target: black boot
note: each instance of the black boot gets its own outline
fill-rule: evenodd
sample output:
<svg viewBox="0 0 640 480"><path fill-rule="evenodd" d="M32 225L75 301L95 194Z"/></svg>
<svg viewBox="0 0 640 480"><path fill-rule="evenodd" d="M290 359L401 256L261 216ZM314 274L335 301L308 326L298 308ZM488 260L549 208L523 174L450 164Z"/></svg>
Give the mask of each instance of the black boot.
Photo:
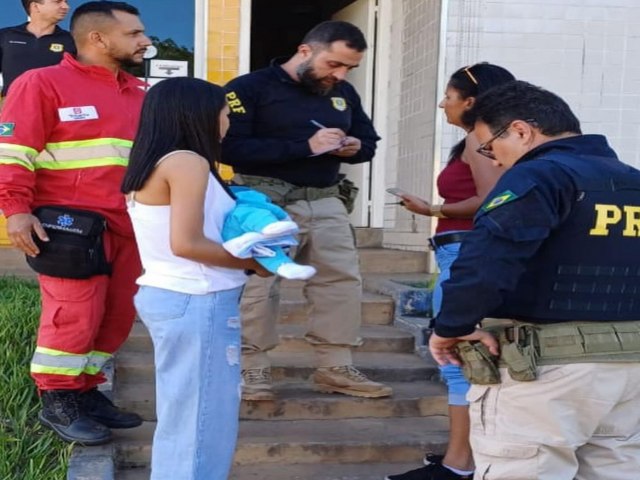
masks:
<svg viewBox="0 0 640 480"><path fill-rule="evenodd" d="M55 431L63 440L89 446L105 444L111 440L111 432L107 427L93 420L81 412L79 405L79 392L74 390L52 390L42 392L41 398L43 407L38 416L41 423Z"/></svg>
<svg viewBox="0 0 640 480"><path fill-rule="evenodd" d="M80 395L81 407L82 411L90 418L110 428L133 428L142 424L143 420L138 414L122 410L117 407L103 394L96 388L85 392Z"/></svg>

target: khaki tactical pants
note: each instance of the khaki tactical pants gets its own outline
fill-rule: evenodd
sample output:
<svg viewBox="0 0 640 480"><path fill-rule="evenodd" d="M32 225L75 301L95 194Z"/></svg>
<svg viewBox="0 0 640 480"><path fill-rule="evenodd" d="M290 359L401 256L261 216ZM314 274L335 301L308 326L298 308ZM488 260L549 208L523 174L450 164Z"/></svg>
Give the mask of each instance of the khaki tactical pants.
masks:
<svg viewBox="0 0 640 480"><path fill-rule="evenodd" d="M475 480L636 480L640 478L640 364L636 362L618 363L581 363L538 367L538 378L530 382L513 381L504 367L500 369L502 383L493 385L472 385L467 397L470 402L471 430L471 441L476 467Z"/></svg>
<svg viewBox="0 0 640 480"><path fill-rule="evenodd" d="M314 346L317 367L328 367L352 364L351 347L359 345L361 340L358 336L361 319L361 304L362 288L355 240L346 210L342 202L334 196L312 201L300 200L286 206L286 210L300 228L299 245L291 254L297 263L313 265L317 270L317 274L305 282L303 293L309 304L309 323L305 339ZM279 344L276 324L279 312L279 298L280 281L279 277L261 278L254 275L246 284L241 303L243 334L243 369L268 367L270 362L266 352Z"/></svg>

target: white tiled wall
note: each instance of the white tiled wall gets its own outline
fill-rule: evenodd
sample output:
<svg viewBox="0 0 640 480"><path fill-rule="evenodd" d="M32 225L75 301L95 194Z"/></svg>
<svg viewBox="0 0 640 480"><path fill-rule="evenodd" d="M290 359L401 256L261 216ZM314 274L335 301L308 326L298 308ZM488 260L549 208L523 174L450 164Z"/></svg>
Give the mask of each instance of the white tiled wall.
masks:
<svg viewBox="0 0 640 480"><path fill-rule="evenodd" d="M434 105L437 101L437 73L440 26L440 2L436 0L406 0L395 3L393 30L397 48L391 49L399 54L390 59L392 72L397 72L392 78L390 88L391 107L390 112L394 121L389 122L392 126L388 132L390 151L386 157L386 170L387 186L397 186L421 196L430 197L432 181L435 126L435 114ZM391 248L412 245L423 249L428 229L428 219L420 216L414 217L401 207L390 205L385 208L385 245ZM387 195L387 202L398 201L395 197Z"/></svg>
<svg viewBox="0 0 640 480"><path fill-rule="evenodd" d="M446 69L448 75L462 65L485 60L505 66L519 78L544 87L558 94L566 100L581 121L584 133L601 133L607 136L611 144L625 162L640 168L640 41L640 1L631 0L450 0L446 53Z"/></svg>
<svg viewBox="0 0 640 480"><path fill-rule="evenodd" d="M402 30L393 49L399 52L395 66L397 95L390 97L397 121L389 134L395 149L387 166L387 181L428 198L432 195L433 157L436 115L443 115L436 107L444 86L437 85L438 41L441 4L446 4L446 43L442 46L445 78L462 66L485 60L506 67L517 77L551 90L565 99L581 121L584 133L600 133L606 135L622 160L640 168L640 0L400 0L395 8L402 13L394 18L394 28ZM387 207L385 214L385 245L416 249L428 231L428 222L421 218L413 225L409 216L397 207ZM442 130L440 158L445 162L450 148L463 134L460 130L445 124ZM411 234L412 228L418 230L422 235Z"/></svg>

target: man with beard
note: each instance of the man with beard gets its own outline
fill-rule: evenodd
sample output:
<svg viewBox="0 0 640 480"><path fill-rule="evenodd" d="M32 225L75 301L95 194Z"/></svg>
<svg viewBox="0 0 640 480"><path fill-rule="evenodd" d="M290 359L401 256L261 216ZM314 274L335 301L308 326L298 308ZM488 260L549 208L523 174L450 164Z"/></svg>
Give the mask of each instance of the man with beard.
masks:
<svg viewBox="0 0 640 480"><path fill-rule="evenodd" d="M136 290L135 281L142 269L120 186L138 123L143 99L142 82L122 71L122 66L140 64L149 42L136 8L122 2L101 1L82 4L72 15L71 31L78 48L77 60L66 52L60 65L27 71L14 82L0 117L0 207L7 217L7 230L12 244L26 254L33 268L39 273L42 307L36 348L31 365L31 372L44 404L38 419L64 439L86 445L96 445L110 441L110 428L130 428L142 423L138 415L118 410L96 387L106 380L100 370L128 336L135 316L133 297ZM76 249L71 252L61 232L75 237Z"/></svg>
<svg viewBox="0 0 640 480"><path fill-rule="evenodd" d="M274 61L270 67L234 79L227 86L231 125L222 147L222 162L235 168L234 181L254 188L268 195L273 202L283 206L300 228L299 245L293 254L294 260L315 266L318 273L306 282L304 292L310 306L309 325L305 338L314 347L317 369L312 377L315 389L362 397L382 397L391 395L392 388L370 380L352 365L351 349L361 341L358 335L361 321L361 279L356 248L346 206L355 199L355 190L338 174L341 162L356 164L371 161L379 138L370 120L364 112L358 95L352 85L344 80L348 72L359 65L367 46L363 33L351 23L327 20L307 33L294 55L283 63ZM276 328L279 298L279 280L276 276L266 279L256 277L249 281L243 295L241 307L243 327L243 400L274 400L268 352L279 343Z"/></svg>
<svg viewBox="0 0 640 480"><path fill-rule="evenodd" d="M60 62L65 51L74 54L76 50L72 35L56 25L65 18L69 10L69 6L66 0L22 0L22 4L29 18L29 22L19 25L5 28L0 30L0 72L3 76L3 87L0 96L6 96L10 84L20 75L30 69L54 65Z"/></svg>

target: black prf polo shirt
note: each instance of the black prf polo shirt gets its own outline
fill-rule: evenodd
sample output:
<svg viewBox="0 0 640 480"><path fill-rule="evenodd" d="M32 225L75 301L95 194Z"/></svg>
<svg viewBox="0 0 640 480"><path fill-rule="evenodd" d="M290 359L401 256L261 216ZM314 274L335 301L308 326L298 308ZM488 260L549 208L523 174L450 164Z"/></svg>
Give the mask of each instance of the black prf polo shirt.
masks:
<svg viewBox="0 0 640 480"><path fill-rule="evenodd" d="M5 96L10 85L16 78L27 70L59 64L65 51L75 55L76 49L71 33L56 26L52 34L37 37L27 30L27 23L21 25L0 29L0 71L3 76L3 83L2 96Z"/></svg>
<svg viewBox="0 0 640 480"><path fill-rule="evenodd" d="M356 164L372 161L379 137L370 118L364 112L360 98L353 86L347 81L338 82L327 95L318 95L292 79L281 66L279 60L274 60L271 66L232 79L225 87L231 110L229 130L222 144L222 163L231 165L236 173L276 178L303 187L327 187L337 184L341 163ZM308 141L318 129L320 125L339 129L361 141L361 150L353 157L339 157L328 153L313 156Z"/></svg>

